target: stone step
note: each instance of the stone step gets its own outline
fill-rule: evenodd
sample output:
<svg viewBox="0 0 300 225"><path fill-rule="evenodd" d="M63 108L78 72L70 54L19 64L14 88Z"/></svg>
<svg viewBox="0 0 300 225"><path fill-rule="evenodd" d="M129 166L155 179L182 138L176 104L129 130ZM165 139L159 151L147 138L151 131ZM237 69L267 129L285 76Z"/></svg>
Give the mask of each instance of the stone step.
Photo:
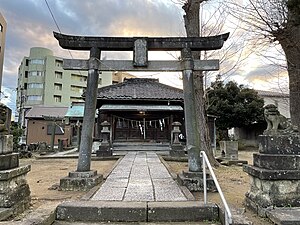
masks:
<svg viewBox="0 0 300 225"><path fill-rule="evenodd" d="M300 223L300 208L298 207L294 207L289 208L288 207L284 208L277 208L270 210L267 211L266 214L269 219L275 224L280 225L299 225Z"/></svg>
<svg viewBox="0 0 300 225"><path fill-rule="evenodd" d="M122 146L115 146L113 147L113 151L169 151L170 149L170 147L169 146L161 145L152 145L154 146L148 145L126 145Z"/></svg>
<svg viewBox="0 0 300 225"><path fill-rule="evenodd" d="M104 223L96 223L90 222L92 223L82 222L70 222L60 221L56 221L51 225L182 225L183 223L181 222L158 222L153 223L151 222L147 222L131 223L110 223L112 222ZM184 225L221 225L221 223L217 222L185 222L184 221Z"/></svg>
<svg viewBox="0 0 300 225"><path fill-rule="evenodd" d="M6 220L8 218L13 215L13 210L10 208L0 208L0 221Z"/></svg>
<svg viewBox="0 0 300 225"><path fill-rule="evenodd" d="M61 221L65 221L70 222L74 221L79 222L153 222L179 222L188 221L192 222L201 221L219 221L219 207L215 204L208 204L204 205L203 202L195 201L169 202L136 202L114 201L75 201L73 202L66 202L59 205L57 208L56 220Z"/></svg>

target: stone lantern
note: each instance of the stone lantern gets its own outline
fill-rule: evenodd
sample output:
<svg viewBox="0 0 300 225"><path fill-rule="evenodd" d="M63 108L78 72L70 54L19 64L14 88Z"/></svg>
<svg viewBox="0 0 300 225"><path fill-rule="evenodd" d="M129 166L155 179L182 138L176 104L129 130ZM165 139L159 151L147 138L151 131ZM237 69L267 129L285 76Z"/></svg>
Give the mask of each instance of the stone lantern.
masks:
<svg viewBox="0 0 300 225"><path fill-rule="evenodd" d="M99 145L99 150L96 151L96 155L99 157L110 156L112 155L112 152L110 138L110 126L111 126L109 122L107 121L105 121L101 123L102 129L101 131L103 139L100 146Z"/></svg>
<svg viewBox="0 0 300 225"><path fill-rule="evenodd" d="M179 139L179 134L181 133L180 128L181 125L183 125L179 122L173 122L172 125L172 130L171 137L172 135L170 155L174 157L180 157L185 156L184 147L180 142Z"/></svg>

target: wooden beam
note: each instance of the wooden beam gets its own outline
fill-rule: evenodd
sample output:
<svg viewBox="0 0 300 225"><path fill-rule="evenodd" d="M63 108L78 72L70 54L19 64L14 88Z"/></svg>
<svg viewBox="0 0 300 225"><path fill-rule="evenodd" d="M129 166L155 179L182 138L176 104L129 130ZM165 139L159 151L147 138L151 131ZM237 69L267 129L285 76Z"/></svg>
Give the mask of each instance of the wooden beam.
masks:
<svg viewBox="0 0 300 225"><path fill-rule="evenodd" d="M133 51L134 45L135 40L139 39L143 39L147 41L147 46L148 50L163 51L180 51L184 48L189 48L193 51L213 50L220 49L229 36L229 33L227 33L215 36L201 37L129 37L104 37L82 36L76 36L63 34L54 32L54 37L59 41L59 45L64 49L79 50L89 50L93 47L99 48L100 50L111 51Z"/></svg>
<svg viewBox="0 0 300 225"><path fill-rule="evenodd" d="M147 67L137 67L133 65L133 61L129 60L100 60L99 71L129 71L152 72L168 72L181 71L185 69L182 61L148 61ZM63 68L67 70L89 70L89 60L73 59L63 59ZM194 60L194 70L209 71L214 71L219 70L219 60Z"/></svg>

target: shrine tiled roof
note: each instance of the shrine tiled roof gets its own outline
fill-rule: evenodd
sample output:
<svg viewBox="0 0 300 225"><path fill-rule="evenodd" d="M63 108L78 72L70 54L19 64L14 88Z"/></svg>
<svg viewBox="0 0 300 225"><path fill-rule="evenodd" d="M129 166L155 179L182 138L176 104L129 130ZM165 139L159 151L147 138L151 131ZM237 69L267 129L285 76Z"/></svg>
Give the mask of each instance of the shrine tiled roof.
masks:
<svg viewBox="0 0 300 225"><path fill-rule="evenodd" d="M156 100L154 99L167 100L183 100L183 90L163 84L158 82L158 79L140 78L133 78L129 79L125 79L122 83L106 86L98 89L97 99L107 99L124 100L137 99L135 100L151 99Z"/></svg>
<svg viewBox="0 0 300 225"><path fill-rule="evenodd" d="M289 94L287 93L281 92L267 91L261 90L257 90L259 96L264 97L274 97L285 98L289 98Z"/></svg>

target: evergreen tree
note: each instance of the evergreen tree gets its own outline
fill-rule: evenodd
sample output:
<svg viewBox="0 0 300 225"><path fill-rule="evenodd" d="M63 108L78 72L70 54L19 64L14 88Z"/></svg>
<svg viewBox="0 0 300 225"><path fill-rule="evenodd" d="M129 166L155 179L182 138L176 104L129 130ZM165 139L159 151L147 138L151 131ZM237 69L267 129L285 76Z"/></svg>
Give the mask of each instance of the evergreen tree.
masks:
<svg viewBox="0 0 300 225"><path fill-rule="evenodd" d="M258 96L257 92L253 89L247 88L242 85L238 85L236 82L232 81L225 83L218 78L217 80L211 84L210 88L207 91L207 113L219 117L216 121L216 125L218 129L224 131L234 127L244 127L251 124L255 122L260 122L264 120L263 110L264 102L262 98Z"/></svg>

